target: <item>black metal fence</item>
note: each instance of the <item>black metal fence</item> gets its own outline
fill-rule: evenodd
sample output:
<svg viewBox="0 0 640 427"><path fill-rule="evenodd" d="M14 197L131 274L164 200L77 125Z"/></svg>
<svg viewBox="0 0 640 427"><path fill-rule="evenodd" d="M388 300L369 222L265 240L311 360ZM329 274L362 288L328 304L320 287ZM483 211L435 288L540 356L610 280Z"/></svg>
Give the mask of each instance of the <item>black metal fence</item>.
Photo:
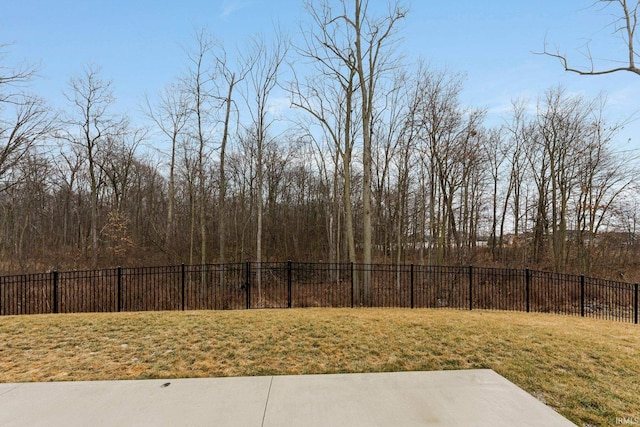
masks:
<svg viewBox="0 0 640 427"><path fill-rule="evenodd" d="M0 315L55 313L183 310L213 310L314 307L386 307L506 310L553 313L638 323L638 285L581 276L538 271L465 266L440 266L334 263L302 263L289 262L247 263L126 268L0 276Z"/></svg>

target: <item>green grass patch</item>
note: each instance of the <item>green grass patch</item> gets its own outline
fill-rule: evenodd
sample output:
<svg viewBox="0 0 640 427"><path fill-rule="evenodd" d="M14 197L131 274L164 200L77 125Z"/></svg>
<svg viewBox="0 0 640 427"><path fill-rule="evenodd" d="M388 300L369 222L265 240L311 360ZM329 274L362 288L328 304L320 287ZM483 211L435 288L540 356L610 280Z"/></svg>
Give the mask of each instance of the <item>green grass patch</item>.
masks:
<svg viewBox="0 0 640 427"><path fill-rule="evenodd" d="M0 382L61 381L202 377L404 371L489 368L504 376L579 425L614 425L619 418L640 419L640 326L627 324L554 315L477 311L383 309L323 309L292 310L168 312L18 316L0 317Z"/></svg>

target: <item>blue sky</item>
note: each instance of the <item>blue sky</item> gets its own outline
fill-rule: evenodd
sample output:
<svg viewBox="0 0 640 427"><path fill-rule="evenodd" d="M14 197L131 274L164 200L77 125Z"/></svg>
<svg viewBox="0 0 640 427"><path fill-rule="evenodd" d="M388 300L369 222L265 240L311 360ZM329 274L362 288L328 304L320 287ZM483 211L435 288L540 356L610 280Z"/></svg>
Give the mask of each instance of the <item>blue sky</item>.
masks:
<svg viewBox="0 0 640 427"><path fill-rule="evenodd" d="M14 43L9 48L9 60L15 63L23 61L40 64L40 76L33 85L33 90L45 97L56 107L64 106L62 94L70 77L79 74L84 66L91 63L101 66L103 78L112 80L120 109L128 112L135 120L144 94L155 94L184 70L186 63L183 47L193 47L193 29L204 26L230 49L258 33L269 36L277 23L295 37L301 21L305 20L302 0L185 0L171 2L161 1L22 0L4 2L0 19L0 43ZM577 61L583 61L577 50L590 38L596 58L625 59L621 41L612 34L610 11L591 7L593 0L540 0L536 1L492 0L458 0L450 2L427 0L415 0L407 2L411 11L401 28L402 47L409 58L421 57L435 67L466 73L463 103L489 109L489 123L498 123L512 98L527 97L533 100L548 88L561 84L571 93L594 96L602 91L609 97L609 120L622 120L640 110L640 77L629 73L597 77L584 77L564 72L557 60L532 54L543 49L545 38L551 47L557 46ZM640 124L636 120L620 134L621 149L640 149ZM386 9L387 0L370 0L373 8Z"/></svg>

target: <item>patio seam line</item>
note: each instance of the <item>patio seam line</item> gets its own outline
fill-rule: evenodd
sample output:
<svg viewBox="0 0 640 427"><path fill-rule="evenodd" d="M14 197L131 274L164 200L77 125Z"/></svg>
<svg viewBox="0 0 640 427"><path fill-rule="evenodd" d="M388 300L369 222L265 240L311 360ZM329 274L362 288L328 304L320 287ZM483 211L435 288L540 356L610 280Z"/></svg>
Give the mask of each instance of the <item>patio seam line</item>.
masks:
<svg viewBox="0 0 640 427"><path fill-rule="evenodd" d="M274 377L272 376L271 375L269 387L265 404L262 421L261 426L262 427L264 427L265 420L269 402L270 394L273 382Z"/></svg>
<svg viewBox="0 0 640 427"><path fill-rule="evenodd" d="M19 388L23 386L25 384L19 384L14 387L2 393L0 393L0 397L1 397L14 391Z"/></svg>

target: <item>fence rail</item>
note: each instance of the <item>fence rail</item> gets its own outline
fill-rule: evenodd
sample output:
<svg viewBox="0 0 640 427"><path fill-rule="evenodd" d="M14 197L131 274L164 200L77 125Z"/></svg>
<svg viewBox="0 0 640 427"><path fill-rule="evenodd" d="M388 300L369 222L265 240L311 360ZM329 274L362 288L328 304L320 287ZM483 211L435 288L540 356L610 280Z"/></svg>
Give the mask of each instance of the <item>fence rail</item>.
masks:
<svg viewBox="0 0 640 427"><path fill-rule="evenodd" d="M262 263L247 262L241 263L125 268L0 276L0 315L88 312L152 311L173 310L213 310L318 307L386 307L475 309L554 313L638 323L639 301L639 285L587 277L539 271L466 266L439 266L337 263L303 263L287 261Z"/></svg>

